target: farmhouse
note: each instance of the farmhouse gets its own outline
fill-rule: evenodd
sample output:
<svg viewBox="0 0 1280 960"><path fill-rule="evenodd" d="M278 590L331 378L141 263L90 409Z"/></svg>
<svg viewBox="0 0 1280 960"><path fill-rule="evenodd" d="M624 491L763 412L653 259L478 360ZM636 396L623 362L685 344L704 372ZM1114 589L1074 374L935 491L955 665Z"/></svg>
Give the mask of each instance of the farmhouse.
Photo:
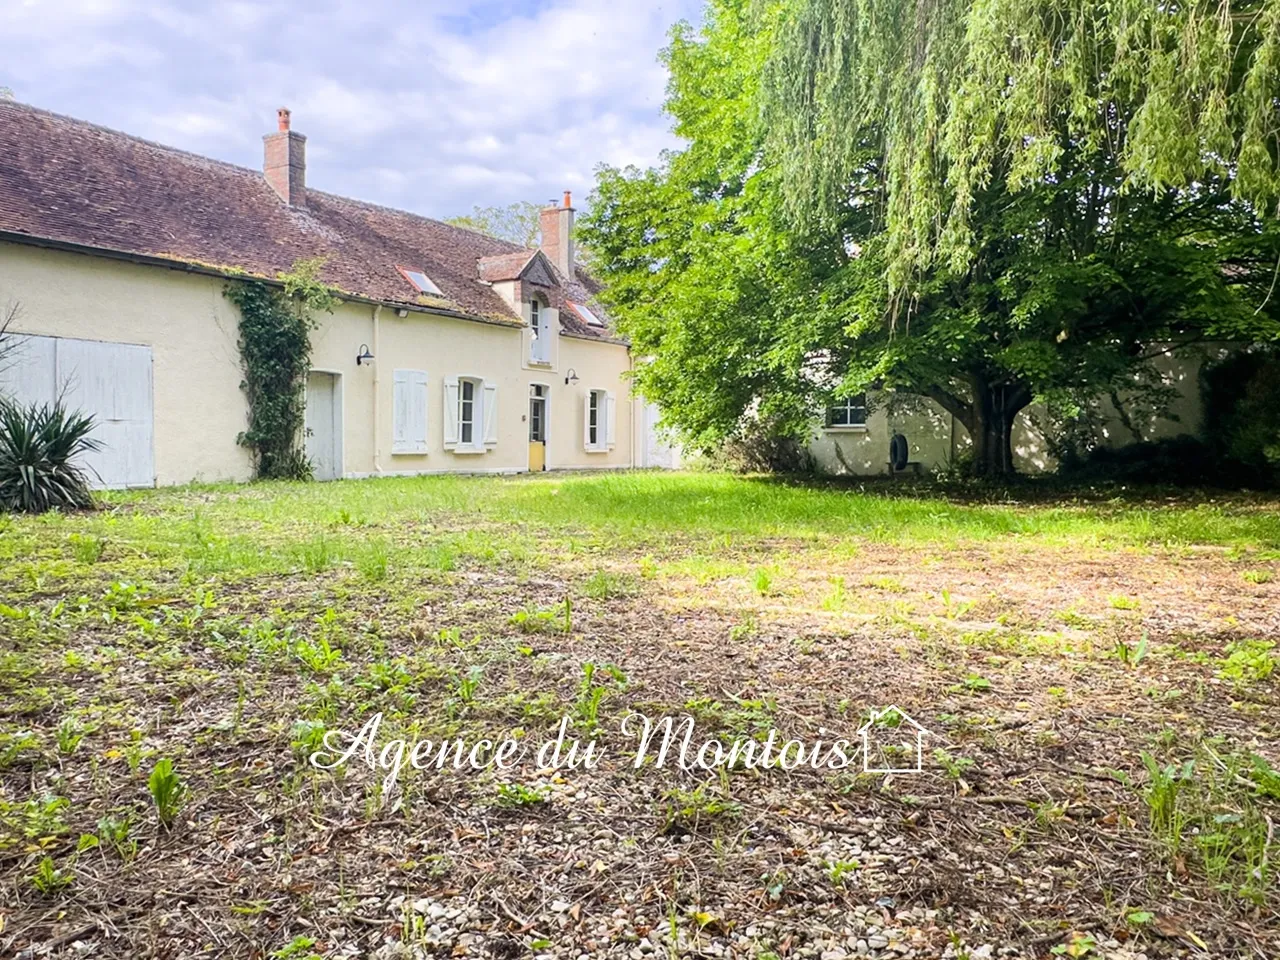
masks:
<svg viewBox="0 0 1280 960"><path fill-rule="evenodd" d="M0 101L0 307L16 307L17 350L0 374L0 387L23 400L48 400L61 393L71 405L95 415L101 449L90 462L104 486L129 487L251 478L251 452L236 441L248 421L239 340L240 312L224 292L247 277L273 281L302 262L321 257L320 279L340 292L340 303L311 332L311 369L306 382L305 448L318 479L441 472L506 473L552 469L621 468L661 463L670 454L654 434L655 412L630 395L631 352L595 299L597 285L574 259L574 211L570 195L541 213L541 247L528 249L441 222L315 190L307 181L306 138L292 129L289 110L279 110L276 130L264 136L264 169L251 171L17 103Z"/></svg>
<svg viewBox="0 0 1280 960"><path fill-rule="evenodd" d="M678 465L679 453L661 436L656 408L632 396L628 374L636 360L595 297L600 287L575 259L571 195L541 211L541 246L529 249L439 221L318 191L307 183L306 137L293 130L289 110L279 110L276 130L264 136L263 168L253 170L205 158L11 101L0 101L0 311L18 307L9 332L21 334L16 352L0 370L0 390L31 402L65 395L70 405L94 414L101 448L89 462L102 485L119 487L251 478L251 452L236 440L247 424L237 307L224 295L229 286L251 277L273 282L302 262L320 258L320 279L340 292L340 304L311 332L312 366L306 383L305 450L318 479L446 472L487 473ZM891 441L902 443L904 464L916 470L940 470L964 453L969 439L953 417L928 400L903 408L858 396L843 399L816 420L809 451L826 473L873 474L889 470ZM1199 430L1198 368L1220 345L1156 361L1177 398L1167 416L1144 419L1117 410L1099 440L1111 446ZM1032 406L1013 426L1017 468L1033 473L1053 467Z"/></svg>

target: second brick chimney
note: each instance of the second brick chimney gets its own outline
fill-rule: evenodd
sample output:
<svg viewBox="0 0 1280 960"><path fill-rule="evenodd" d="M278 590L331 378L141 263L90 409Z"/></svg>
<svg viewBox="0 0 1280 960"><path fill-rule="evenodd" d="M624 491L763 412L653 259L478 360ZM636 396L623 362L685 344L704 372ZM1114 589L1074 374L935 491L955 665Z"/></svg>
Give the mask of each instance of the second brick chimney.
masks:
<svg viewBox="0 0 1280 960"><path fill-rule="evenodd" d="M288 206L306 208L305 157L305 136L290 130L290 111L283 107L278 110L278 131L264 136L264 174L267 181Z"/></svg>
<svg viewBox="0 0 1280 960"><path fill-rule="evenodd" d="M564 277L570 280L574 280L574 244L573 235L575 211L571 203L571 195L569 191L564 191L562 206L553 204L543 209L540 214L541 247L543 251Z"/></svg>

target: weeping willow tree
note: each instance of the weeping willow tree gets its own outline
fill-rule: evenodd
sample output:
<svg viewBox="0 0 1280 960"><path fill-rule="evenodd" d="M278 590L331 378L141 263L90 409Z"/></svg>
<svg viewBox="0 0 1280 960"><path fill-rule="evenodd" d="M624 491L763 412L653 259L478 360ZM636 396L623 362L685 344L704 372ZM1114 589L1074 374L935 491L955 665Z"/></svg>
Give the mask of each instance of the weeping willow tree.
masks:
<svg viewBox="0 0 1280 960"><path fill-rule="evenodd" d="M802 234L842 229L855 210L868 229L846 237L854 256L823 291L823 303L846 324L845 391L876 383L931 397L969 430L979 473L1012 471L1011 431L1018 413L1037 398L1077 414L1098 393L1159 395L1155 358L1171 344L1275 337L1276 212L1280 189L1280 0L1174 5L1141 0L798 0L771 57L763 103L791 230Z"/></svg>
<svg viewBox="0 0 1280 960"><path fill-rule="evenodd" d="M792 213L798 222L839 218L864 162L868 135L883 156L884 210L892 288L908 290L914 278L939 262L961 268L973 257L978 194L997 182L1016 192L1054 180L1083 158L1116 168L1120 193L1192 189L1208 180L1226 183L1230 196L1265 216L1275 216L1280 192L1280 0L1157 3L1152 0L801 0L771 62L769 114Z"/></svg>

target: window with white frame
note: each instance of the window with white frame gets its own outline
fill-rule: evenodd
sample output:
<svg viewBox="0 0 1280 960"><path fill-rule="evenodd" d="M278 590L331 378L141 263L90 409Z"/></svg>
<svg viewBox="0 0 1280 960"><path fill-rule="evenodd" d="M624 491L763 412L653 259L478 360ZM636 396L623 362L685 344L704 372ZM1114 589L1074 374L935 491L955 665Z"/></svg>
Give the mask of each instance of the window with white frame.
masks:
<svg viewBox="0 0 1280 960"><path fill-rule="evenodd" d="M867 411L865 394L860 393L843 398L837 399L828 409L826 426L834 428L848 428L865 427Z"/></svg>
<svg viewBox="0 0 1280 960"><path fill-rule="evenodd" d="M393 455L422 454L427 453L427 373L421 370L395 369L393 373Z"/></svg>
<svg viewBox="0 0 1280 960"><path fill-rule="evenodd" d="M589 395L588 402L588 435L587 444L589 448L596 448L598 444L602 415L603 397L602 392L592 390Z"/></svg>
<svg viewBox="0 0 1280 960"><path fill-rule="evenodd" d="M531 362L546 363L550 361L550 335L548 318L542 310L538 300L534 299L530 301L530 327L531 331L530 352L530 358Z"/></svg>
<svg viewBox="0 0 1280 960"><path fill-rule="evenodd" d="M464 446L473 445L476 428L475 419L475 413L478 405L476 395L476 381L469 379L460 380L458 424L459 428L459 443Z"/></svg>
<svg viewBox="0 0 1280 960"><path fill-rule="evenodd" d="M604 390L591 390L584 396L584 449L589 452L606 452L615 445L615 402L613 394Z"/></svg>
<svg viewBox="0 0 1280 960"><path fill-rule="evenodd" d="M497 444L497 384L477 377L450 377L445 379L444 447L456 453L482 453Z"/></svg>

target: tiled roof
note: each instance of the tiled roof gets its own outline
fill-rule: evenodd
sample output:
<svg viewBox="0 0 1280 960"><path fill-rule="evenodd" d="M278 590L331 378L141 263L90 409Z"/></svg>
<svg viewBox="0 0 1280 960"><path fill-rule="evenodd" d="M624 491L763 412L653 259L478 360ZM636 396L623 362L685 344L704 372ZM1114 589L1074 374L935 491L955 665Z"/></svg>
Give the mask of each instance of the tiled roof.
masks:
<svg viewBox="0 0 1280 960"><path fill-rule="evenodd" d="M305 210L285 205L259 171L209 159L11 101L0 101L0 230L53 241L276 277L304 258L324 257L321 278L341 291L380 302L434 306L485 319L520 322L520 317L482 280L477 261L532 256L517 245L416 215L307 188ZM443 291L444 299L420 295L396 267L422 270ZM610 339L610 333L593 328L581 333ZM581 283L570 283L566 291L571 299Z"/></svg>

